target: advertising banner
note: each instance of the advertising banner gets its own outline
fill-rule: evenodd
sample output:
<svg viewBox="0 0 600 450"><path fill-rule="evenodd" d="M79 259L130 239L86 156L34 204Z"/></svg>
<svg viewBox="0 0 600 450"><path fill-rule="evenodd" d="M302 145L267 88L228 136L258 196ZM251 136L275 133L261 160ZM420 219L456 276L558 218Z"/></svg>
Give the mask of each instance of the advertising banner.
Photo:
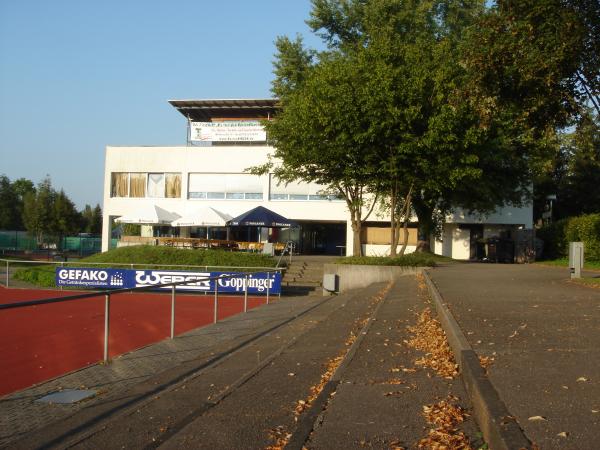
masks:
<svg viewBox="0 0 600 450"><path fill-rule="evenodd" d="M223 122L190 122L190 141L215 142L234 142L253 141L262 142L266 141L266 132L263 126L257 121L225 121Z"/></svg>
<svg viewBox="0 0 600 450"><path fill-rule="evenodd" d="M176 290L202 292L214 292L216 282L218 291L224 293L244 293L247 284L249 294L265 295L268 287L270 294L281 294L281 273L206 272L200 272L157 270L106 269L92 268L68 268L56 267L56 286L63 286L89 288L114 289L150 286L187 281L185 285L176 286ZM172 289L168 286L156 289Z"/></svg>

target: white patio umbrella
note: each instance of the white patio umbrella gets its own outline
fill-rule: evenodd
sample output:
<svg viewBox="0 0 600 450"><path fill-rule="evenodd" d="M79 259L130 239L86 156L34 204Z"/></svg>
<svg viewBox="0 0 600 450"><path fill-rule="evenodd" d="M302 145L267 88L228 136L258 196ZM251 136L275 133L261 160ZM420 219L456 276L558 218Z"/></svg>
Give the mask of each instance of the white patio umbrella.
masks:
<svg viewBox="0 0 600 450"><path fill-rule="evenodd" d="M120 223L137 224L160 225L170 225L174 220L178 219L180 215L166 210L156 205L145 205L139 209L115 219L115 222Z"/></svg>
<svg viewBox="0 0 600 450"><path fill-rule="evenodd" d="M208 227L222 227L226 226L227 222L233 218L230 215L219 211L210 207L204 207L185 215L171 223L172 226L183 227L188 227L195 226L206 227L206 238L208 239L209 234ZM227 239L229 239L229 227L227 230Z"/></svg>
<svg viewBox="0 0 600 450"><path fill-rule="evenodd" d="M200 226L204 227L211 226L219 227L226 226L227 221L231 220L232 216L209 207L204 207L183 216L173 221L170 225L179 227L186 226Z"/></svg>

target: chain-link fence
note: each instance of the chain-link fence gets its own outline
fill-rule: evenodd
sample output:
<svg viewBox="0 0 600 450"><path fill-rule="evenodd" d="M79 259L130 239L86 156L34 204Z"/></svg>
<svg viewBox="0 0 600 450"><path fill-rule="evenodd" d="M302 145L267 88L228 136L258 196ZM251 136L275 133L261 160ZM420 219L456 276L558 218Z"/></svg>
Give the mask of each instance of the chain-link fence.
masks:
<svg viewBox="0 0 600 450"><path fill-rule="evenodd" d="M101 250L101 238L97 236L89 236L85 235L77 236L65 236L58 243L56 239L50 240L54 243L43 245L38 245L35 238L24 231L0 231L0 253L14 252L16 253L39 252L46 252L49 250L67 252L74 255L85 256L100 252ZM116 247L116 243L111 247Z"/></svg>

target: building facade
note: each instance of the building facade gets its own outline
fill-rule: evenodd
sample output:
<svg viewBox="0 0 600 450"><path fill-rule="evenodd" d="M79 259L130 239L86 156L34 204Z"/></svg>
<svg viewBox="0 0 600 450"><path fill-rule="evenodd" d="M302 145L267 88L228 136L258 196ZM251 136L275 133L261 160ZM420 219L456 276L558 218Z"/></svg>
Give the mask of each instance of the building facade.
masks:
<svg viewBox="0 0 600 450"><path fill-rule="evenodd" d="M248 169L265 163L274 150L267 142L264 132L257 121L271 118L276 112L275 99L257 100L180 100L169 101L185 118L188 129L188 142L187 146L159 147L126 147L110 146L106 148L104 187L103 252L109 249L116 219L137 210L156 206L179 216L186 216L206 206L234 217L260 205L299 223L299 228L277 230L239 229L231 230L237 240L294 242L298 251L307 254L352 254L352 232L346 203L325 187L312 183L280 183L272 174L261 176L248 173ZM448 217L439 240L432 239L432 247L436 253L459 259L474 259L478 240L496 236L514 237L515 233L532 228L532 207L506 207L483 219L458 212ZM375 212L364 227L362 238L364 253L370 255L384 255L389 253L389 218ZM172 228L167 225L142 225L142 237L175 234L182 237L207 237L221 239L226 236L223 228L180 227ZM416 229L413 225L410 229L408 251L414 250L416 242Z"/></svg>

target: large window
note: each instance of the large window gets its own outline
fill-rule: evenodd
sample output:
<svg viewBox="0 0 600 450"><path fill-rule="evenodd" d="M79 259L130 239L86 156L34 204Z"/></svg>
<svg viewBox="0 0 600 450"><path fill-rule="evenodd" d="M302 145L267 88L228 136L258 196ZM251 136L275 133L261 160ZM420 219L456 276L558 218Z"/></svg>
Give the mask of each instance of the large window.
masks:
<svg viewBox="0 0 600 450"><path fill-rule="evenodd" d="M115 172L111 174L111 197L130 197L141 198L145 197L152 198L181 198L181 173L156 173L134 172L130 173L126 172Z"/></svg>
<svg viewBox="0 0 600 450"><path fill-rule="evenodd" d="M125 172L116 172L111 174L111 197L128 197L128 193L129 191L128 186L129 178L129 174Z"/></svg>
<svg viewBox="0 0 600 450"><path fill-rule="evenodd" d="M294 182L286 183L278 180L271 174L270 193L270 200L291 200L295 201L318 200L340 200L339 196L335 194L322 185L316 183Z"/></svg>
<svg viewBox="0 0 600 450"><path fill-rule="evenodd" d="M181 173L165 173L165 198L181 198Z"/></svg>
<svg viewBox="0 0 600 450"><path fill-rule="evenodd" d="M193 199L217 199L234 200L263 199L263 191L262 178L258 176L249 174L233 174L211 173L193 173L189 175L188 190L188 198Z"/></svg>
<svg viewBox="0 0 600 450"><path fill-rule="evenodd" d="M130 173L129 193L129 197L142 198L146 196L146 173Z"/></svg>

